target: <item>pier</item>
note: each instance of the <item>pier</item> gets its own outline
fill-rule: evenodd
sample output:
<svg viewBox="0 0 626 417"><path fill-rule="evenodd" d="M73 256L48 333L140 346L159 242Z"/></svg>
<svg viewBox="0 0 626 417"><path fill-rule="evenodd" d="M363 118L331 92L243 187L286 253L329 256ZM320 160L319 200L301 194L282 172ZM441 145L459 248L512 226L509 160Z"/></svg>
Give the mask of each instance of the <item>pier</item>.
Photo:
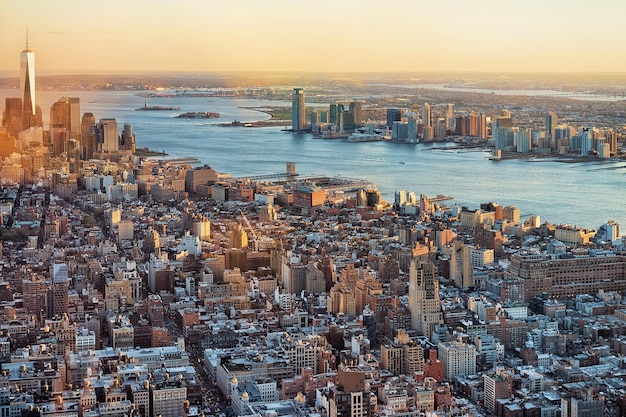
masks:
<svg viewBox="0 0 626 417"><path fill-rule="evenodd" d="M179 157L181 158L176 158L166 159L160 158L157 160L165 162L175 165L180 165L191 164L191 165L200 163L200 160L194 157Z"/></svg>
<svg viewBox="0 0 626 417"><path fill-rule="evenodd" d="M454 197L452 196L446 195L442 195L440 194L433 198L429 198L430 201L433 202L438 202L450 200L454 199Z"/></svg>

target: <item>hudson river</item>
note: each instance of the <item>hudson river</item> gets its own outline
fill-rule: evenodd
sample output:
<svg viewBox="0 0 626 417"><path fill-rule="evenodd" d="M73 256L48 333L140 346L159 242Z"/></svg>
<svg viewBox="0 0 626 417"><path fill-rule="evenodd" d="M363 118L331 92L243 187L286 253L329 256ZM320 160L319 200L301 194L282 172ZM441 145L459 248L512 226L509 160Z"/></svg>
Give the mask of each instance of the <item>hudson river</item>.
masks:
<svg viewBox="0 0 626 417"><path fill-rule="evenodd" d="M285 172L285 161L294 161L300 175L326 174L365 179L376 184L386 200L393 202L394 191L401 189L433 197L438 194L452 195L455 199L444 203L449 205L455 203L475 208L482 202L494 201L502 205L517 205L524 219L533 214L540 215L542 222L565 223L596 229L611 218L626 228L626 161L562 163L553 159L489 161L489 153L481 150L463 151L448 149L452 144L430 145L421 144L403 145L383 142L349 143L342 139L327 140L314 138L309 134L292 134L281 131L282 127L247 128L243 127L219 127L217 123L248 122L269 119L267 114L241 107L277 106L286 107L292 103L262 100L196 97L148 98L148 105L181 108L174 111L135 111L145 100L134 92L68 91L40 91L36 96L44 114L44 125L47 130L50 105L60 97L80 97L82 112L92 112L97 119L115 117L121 129L124 123L132 123L138 146L167 152L170 157L192 157L234 177ZM220 119L180 119L174 117L186 111L209 111L221 113ZM0 90L0 98L18 96L18 90Z"/></svg>

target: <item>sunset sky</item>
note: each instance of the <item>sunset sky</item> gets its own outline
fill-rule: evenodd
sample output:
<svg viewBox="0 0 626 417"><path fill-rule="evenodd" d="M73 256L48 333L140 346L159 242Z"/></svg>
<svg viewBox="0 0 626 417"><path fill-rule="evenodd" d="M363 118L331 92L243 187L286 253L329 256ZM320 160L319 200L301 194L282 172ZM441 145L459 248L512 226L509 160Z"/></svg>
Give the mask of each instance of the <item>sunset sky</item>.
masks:
<svg viewBox="0 0 626 417"><path fill-rule="evenodd" d="M95 71L316 71L475 71L544 72L558 71L626 72L626 0L599 0L592 2L565 0L451 0L443 1L402 0L388 1L358 0L228 0L118 0L94 1L59 0L49 1L25 0L16 1L0 0L0 70L19 73L19 52L24 49L26 26L29 30L30 48L36 52L37 73Z"/></svg>

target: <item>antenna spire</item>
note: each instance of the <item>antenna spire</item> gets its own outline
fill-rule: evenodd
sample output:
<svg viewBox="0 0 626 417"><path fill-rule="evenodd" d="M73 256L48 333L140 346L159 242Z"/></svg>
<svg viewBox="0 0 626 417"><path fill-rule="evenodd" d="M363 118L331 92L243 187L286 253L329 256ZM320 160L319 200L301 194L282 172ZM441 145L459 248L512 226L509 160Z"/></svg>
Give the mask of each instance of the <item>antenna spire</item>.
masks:
<svg viewBox="0 0 626 417"><path fill-rule="evenodd" d="M26 28L26 50L29 50L28 32L28 25Z"/></svg>

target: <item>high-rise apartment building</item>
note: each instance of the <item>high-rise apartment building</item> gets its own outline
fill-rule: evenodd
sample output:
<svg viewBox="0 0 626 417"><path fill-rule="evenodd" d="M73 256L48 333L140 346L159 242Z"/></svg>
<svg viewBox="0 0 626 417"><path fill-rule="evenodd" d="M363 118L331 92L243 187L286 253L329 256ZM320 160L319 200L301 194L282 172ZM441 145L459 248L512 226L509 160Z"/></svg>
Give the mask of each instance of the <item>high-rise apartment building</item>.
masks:
<svg viewBox="0 0 626 417"><path fill-rule="evenodd" d="M479 116L473 112L468 115L463 115L456 117L455 122L455 128L454 133L458 136L468 136L479 137Z"/></svg>
<svg viewBox="0 0 626 417"><path fill-rule="evenodd" d="M600 227L596 235L596 239L602 241L613 242L618 240L621 238L620 225L613 220L611 220L601 226Z"/></svg>
<svg viewBox="0 0 626 417"><path fill-rule="evenodd" d="M26 311L29 315L34 316L41 322L47 317L47 295L49 288L49 283L41 276L33 274L32 276L22 281L23 304Z"/></svg>
<svg viewBox="0 0 626 417"><path fill-rule="evenodd" d="M304 92L302 88L294 88L293 92L292 101L292 131L300 131L304 129L305 123L305 99Z"/></svg>
<svg viewBox="0 0 626 417"><path fill-rule="evenodd" d="M340 103L331 103L329 107L329 122L334 124L338 126L340 125L340 121L344 110L344 105Z"/></svg>
<svg viewBox="0 0 626 417"><path fill-rule="evenodd" d="M402 119L402 113L401 109L395 108L388 108L387 111L387 128L390 129L393 127L393 123L397 121L401 121Z"/></svg>
<svg viewBox="0 0 626 417"><path fill-rule="evenodd" d="M486 139L487 137L487 120L486 116L482 113L480 113L477 118L477 135L479 138Z"/></svg>
<svg viewBox="0 0 626 417"><path fill-rule="evenodd" d="M448 103L446 106L445 118L446 124L446 128L450 130L452 130L455 128L454 105L453 103Z"/></svg>
<svg viewBox="0 0 626 417"><path fill-rule="evenodd" d="M422 106L421 119L422 117L422 124L426 127L430 127L431 125L431 116L432 118L431 112L431 108L428 102L424 102Z"/></svg>
<svg viewBox="0 0 626 417"><path fill-rule="evenodd" d="M349 106L349 110L350 114L352 114L355 127L359 127L362 123L362 103L360 102L351 102Z"/></svg>
<svg viewBox="0 0 626 417"><path fill-rule="evenodd" d="M329 388L327 395L328 415L332 416L361 417L368 417L373 415L374 407L370 400L370 391L369 384L365 385L365 378L366 372L358 367L348 366L343 364L338 367L338 384Z"/></svg>
<svg viewBox="0 0 626 417"><path fill-rule="evenodd" d="M520 210L516 206L511 205L504 207L502 211L503 219L507 221L508 222L515 223L519 223L520 221Z"/></svg>
<svg viewBox="0 0 626 417"><path fill-rule="evenodd" d="M518 153L529 153L532 149L532 128L523 128L516 132L514 130L514 138L516 149Z"/></svg>
<svg viewBox="0 0 626 417"><path fill-rule="evenodd" d="M469 135L474 137L478 136L478 117L476 113L472 111L466 120L466 122L467 130Z"/></svg>
<svg viewBox="0 0 626 417"><path fill-rule="evenodd" d="M497 375L484 375L483 379L484 383L484 403L487 410L492 413L495 411L495 404L497 399L508 398L512 395L512 382L510 377L506 374L499 371Z"/></svg>
<svg viewBox="0 0 626 417"><path fill-rule="evenodd" d="M453 342L440 342L438 346L438 358L444 363L444 373L446 380L452 380L458 376L463 376L474 375L476 372L476 349L474 345L455 341Z"/></svg>
<svg viewBox="0 0 626 417"><path fill-rule="evenodd" d="M504 110L502 116L496 117L492 124L492 135L495 145L496 150L505 150L506 147L511 145L512 140L509 142L509 136L513 136L512 130L513 126L512 119L508 110Z"/></svg>
<svg viewBox="0 0 626 417"><path fill-rule="evenodd" d="M423 348L420 344L409 338L405 330L399 329L397 338L381 345L381 368L390 372L395 375L408 374L410 375L416 372L420 372L424 370L424 355Z"/></svg>
<svg viewBox="0 0 626 417"><path fill-rule="evenodd" d="M557 126L558 122L557 116L554 112L550 112L546 115L545 122L545 138L544 147L554 149L552 150L557 150L559 145L555 135L555 130Z"/></svg>
<svg viewBox="0 0 626 417"><path fill-rule="evenodd" d="M411 312L411 325L413 329L428 337L432 334L435 325L443 323L443 318L440 305L439 294L439 283L435 266L432 262L424 262L414 259L411 260L409 282L409 308Z"/></svg>
<svg viewBox="0 0 626 417"><path fill-rule="evenodd" d="M417 138L417 117L415 113L411 113L407 118L407 140L410 142L414 142Z"/></svg>
<svg viewBox="0 0 626 417"><path fill-rule="evenodd" d="M610 147L610 151L611 153L615 153L617 151L618 147L617 135L615 131L612 129L610 129L606 131L606 137Z"/></svg>
<svg viewBox="0 0 626 417"><path fill-rule="evenodd" d="M468 127L468 123L466 123L467 116L463 115L462 115L455 118L455 127L454 134L457 136L465 136L469 135Z"/></svg>
<svg viewBox="0 0 626 417"><path fill-rule="evenodd" d="M52 314L61 316L68 311L68 294L69 286L68 265L64 262L59 264L54 264L52 270L52 278L53 306Z"/></svg>
<svg viewBox="0 0 626 417"><path fill-rule="evenodd" d="M589 156L594 150L594 133L587 128L583 128L581 136L581 145L580 147L582 156Z"/></svg>

